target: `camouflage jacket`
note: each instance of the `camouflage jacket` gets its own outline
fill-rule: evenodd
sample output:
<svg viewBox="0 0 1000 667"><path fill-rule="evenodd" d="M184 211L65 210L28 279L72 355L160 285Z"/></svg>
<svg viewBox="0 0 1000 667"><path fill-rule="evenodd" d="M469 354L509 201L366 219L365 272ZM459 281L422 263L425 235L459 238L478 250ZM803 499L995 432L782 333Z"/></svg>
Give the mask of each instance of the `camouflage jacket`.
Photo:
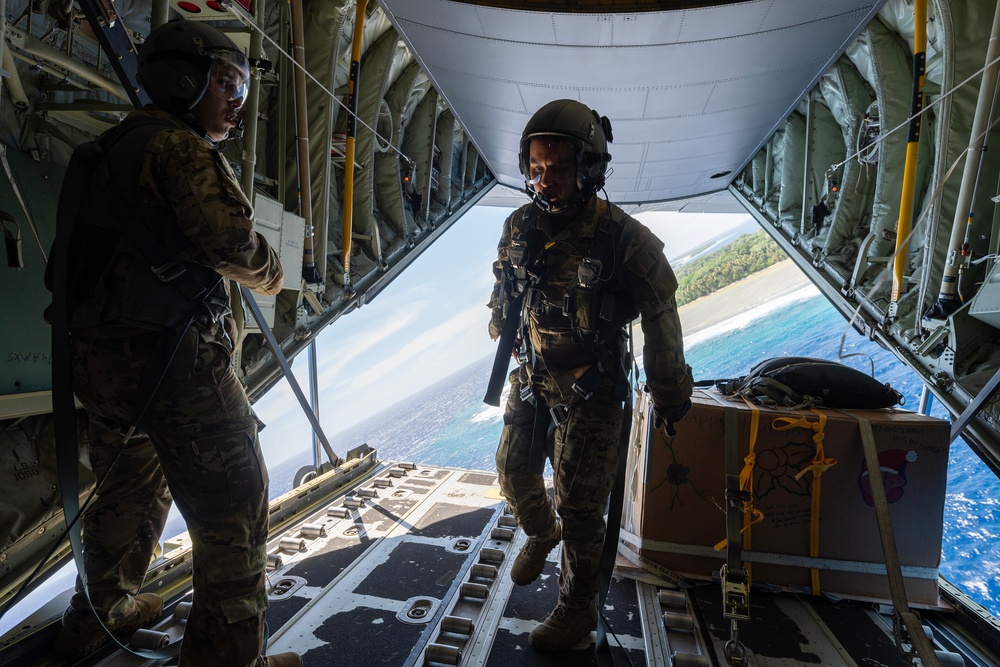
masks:
<svg viewBox="0 0 1000 667"><path fill-rule="evenodd" d="M615 287L616 310L628 314L618 324L624 325L637 314L641 317L641 328L644 336L643 365L654 403L663 414L672 414L689 398L692 389L684 358L681 328L674 297L678 283L663 253L663 243L644 226L617 207L595 196L587 206L571 217L524 214L535 204L528 204L512 214L505 222L494 268L496 279L489 305L492 309L490 332L492 338L498 338L506 314L509 289L510 256L512 239L523 238L531 224L538 231L537 251L541 256L540 277L535 286L542 296L536 298L536 307L526 309L527 317L522 326L535 357L531 379L546 395L546 400L567 401L575 395L571 387L595 362L594 354L574 329L573 322L560 307L578 279L578 269L583 259L588 257L602 218L611 218L615 241L612 266L602 268L600 280ZM625 238L625 248L618 247Z"/></svg>
<svg viewBox="0 0 1000 667"><path fill-rule="evenodd" d="M228 312L231 279L265 295L281 290L283 274L278 255L253 228L253 211L228 162L217 149L176 117L153 107L131 113L121 126L98 139L116 157L99 160L73 236L77 239L69 259L71 275L80 278L69 288L75 304L69 326L89 329L92 335L107 337L127 335L175 321L173 313L184 312L200 300L191 289L165 288L149 267L178 262L203 266L198 283L207 287L223 281L211 291L217 317ZM235 323L228 316L224 323L231 338L235 333ZM125 168L137 169L138 173L122 174ZM140 133L136 126L148 128Z"/></svg>
<svg viewBox="0 0 1000 667"><path fill-rule="evenodd" d="M142 198L161 225L175 224L191 242L192 250L189 259L215 270L225 278L235 281L263 294L273 294L281 290L283 274L277 254L260 234L253 230L253 209L227 161L216 148L175 117L154 107L130 113L126 121L145 114L154 114L178 128L160 132L153 137L145 150L139 180Z"/></svg>

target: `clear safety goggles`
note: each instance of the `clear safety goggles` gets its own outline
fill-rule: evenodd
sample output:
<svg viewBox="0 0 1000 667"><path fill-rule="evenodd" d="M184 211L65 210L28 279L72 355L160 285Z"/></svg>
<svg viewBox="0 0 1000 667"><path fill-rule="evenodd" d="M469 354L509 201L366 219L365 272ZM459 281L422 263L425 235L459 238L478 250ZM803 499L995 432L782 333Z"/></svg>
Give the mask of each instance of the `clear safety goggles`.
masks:
<svg viewBox="0 0 1000 667"><path fill-rule="evenodd" d="M212 61L207 88L210 91L228 101L245 99L248 93L250 73L248 61L245 55L240 52L227 49L219 49L211 51Z"/></svg>

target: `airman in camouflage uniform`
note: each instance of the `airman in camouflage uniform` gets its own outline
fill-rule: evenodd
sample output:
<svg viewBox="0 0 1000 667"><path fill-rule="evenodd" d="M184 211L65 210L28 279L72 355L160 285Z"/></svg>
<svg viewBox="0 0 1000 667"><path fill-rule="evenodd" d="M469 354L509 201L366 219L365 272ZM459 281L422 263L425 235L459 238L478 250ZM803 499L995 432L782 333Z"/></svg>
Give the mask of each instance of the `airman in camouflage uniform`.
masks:
<svg viewBox="0 0 1000 667"><path fill-rule="evenodd" d="M180 655L181 667L214 665L289 667L303 664L295 653L261 657L267 599L264 576L268 525L268 479L258 441L259 424L231 362L237 330L227 306L230 279L266 295L281 290L283 273L276 253L253 228L253 208L214 143L227 137L243 101L248 71L231 41L212 27L178 20L153 32L144 46L203 55L201 97L189 114L173 107L171 96L156 88L157 72L148 68L144 85L157 105L129 114L122 128L155 125L144 145L135 138L115 156L141 150L137 183L145 216L141 226L165 237L187 239L179 257L191 271L204 266L221 277L225 294L212 308L201 302L193 317L166 333L142 320L157 307L157 292L148 293L149 303L130 303L133 262L149 267L142 254L117 252L101 275L105 312L116 317L88 327L87 295L77 295L78 311L71 315L74 391L88 413L93 469L101 483L96 498L84 515L85 569L92 606L112 632L124 635L158 617L162 602L154 593L137 594L159 539L173 497L187 523L193 547L193 602ZM82 592L77 592L64 616L58 649L76 656L93 650L104 641ZM147 364L166 366L152 396L142 396ZM146 402L141 429L122 446L123 436L136 418L137 404ZM200 61L193 56L177 66L182 69ZM70 265L89 259L71 256ZM140 51L140 78L144 60Z"/></svg>
<svg viewBox="0 0 1000 667"><path fill-rule="evenodd" d="M679 418L690 404L691 380L684 360L681 330L674 298L677 282L663 252L663 244L647 228L595 194L604 180L611 123L576 101L560 100L540 109L525 128L521 150L522 169L535 201L513 213L505 222L494 269L497 279L490 302L493 312L489 334L497 339L507 317L521 317L521 365L510 374L511 385L496 459L501 490L528 539L510 572L515 584L528 585L541 573L548 552L562 541L558 605L529 636L530 645L541 651L565 651L577 645L596 625L599 562L606 531L604 516L618 466L629 356L625 350L623 326L639 314L645 339L642 361L657 414L670 421ZM587 271L580 268L593 259L602 225L611 230L613 256L596 265L597 276L589 283L591 299L613 299L603 313L613 312L606 357L596 383L588 372L598 364L598 354L580 306ZM517 264L525 265L529 280L523 313L508 313L513 295L523 288L515 279ZM547 448L552 460L555 508L545 490L540 453ZM543 426L550 410L561 418L549 426L547 443L532 442L538 432L537 413L542 410ZM598 303L591 313L603 312Z"/></svg>

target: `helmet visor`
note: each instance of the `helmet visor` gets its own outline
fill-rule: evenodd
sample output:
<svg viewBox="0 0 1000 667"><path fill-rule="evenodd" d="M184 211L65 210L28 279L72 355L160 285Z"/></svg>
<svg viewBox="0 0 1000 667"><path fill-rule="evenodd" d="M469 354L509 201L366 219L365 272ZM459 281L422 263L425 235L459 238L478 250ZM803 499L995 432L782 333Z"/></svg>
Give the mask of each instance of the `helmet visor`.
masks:
<svg viewBox="0 0 1000 667"><path fill-rule="evenodd" d="M212 59L208 82L206 90L228 101L246 99L249 85L249 68L247 58L240 52L227 49L215 49L210 52Z"/></svg>

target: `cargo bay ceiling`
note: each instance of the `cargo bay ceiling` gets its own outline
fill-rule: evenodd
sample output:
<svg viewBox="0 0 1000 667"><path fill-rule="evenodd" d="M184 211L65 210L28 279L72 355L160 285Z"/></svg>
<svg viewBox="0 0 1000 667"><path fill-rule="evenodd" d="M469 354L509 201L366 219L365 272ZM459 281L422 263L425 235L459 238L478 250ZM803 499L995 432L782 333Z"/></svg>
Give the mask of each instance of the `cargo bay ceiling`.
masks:
<svg viewBox="0 0 1000 667"><path fill-rule="evenodd" d="M522 189L517 156L519 134L532 113L551 99L573 98L593 107L613 121L612 172L606 187L609 198L625 205L682 199L724 189L879 8L881 0L818 2L795 0L760 0L748 2L593 1L575 2L463 2L451 0L379 0L382 7L454 113L501 185Z"/></svg>

